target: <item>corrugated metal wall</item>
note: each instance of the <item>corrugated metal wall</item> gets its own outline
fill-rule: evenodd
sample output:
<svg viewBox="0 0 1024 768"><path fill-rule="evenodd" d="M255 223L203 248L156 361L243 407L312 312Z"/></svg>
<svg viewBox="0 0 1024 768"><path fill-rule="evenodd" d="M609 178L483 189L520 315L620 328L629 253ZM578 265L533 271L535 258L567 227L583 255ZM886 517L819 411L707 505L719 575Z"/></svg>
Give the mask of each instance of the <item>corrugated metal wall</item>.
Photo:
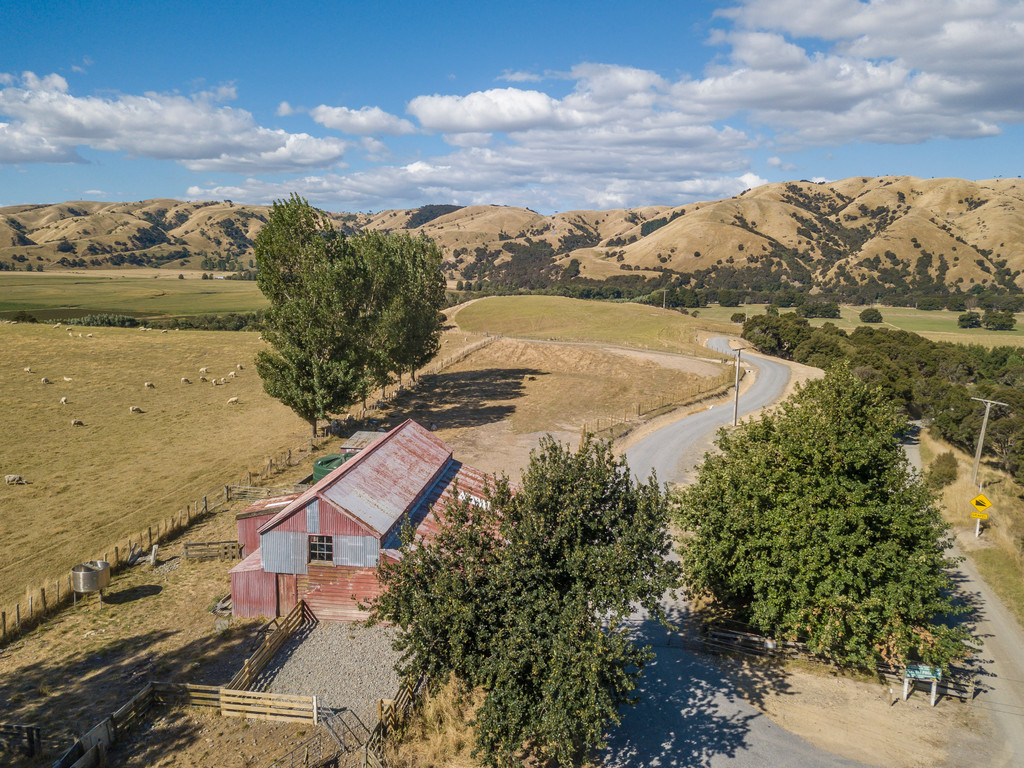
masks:
<svg viewBox="0 0 1024 768"><path fill-rule="evenodd" d="M320 520L320 534L325 535L366 536L376 533L358 523L346 514L337 510L333 505L324 500L319 500Z"/></svg>
<svg viewBox="0 0 1024 768"><path fill-rule="evenodd" d="M260 547L261 559L261 567L266 571L275 573L298 574L307 574L308 544L308 535L304 532L282 531L275 529L261 535Z"/></svg>
<svg viewBox="0 0 1024 768"><path fill-rule="evenodd" d="M310 534L320 534L319 499L313 498L306 506L306 531Z"/></svg>
<svg viewBox="0 0 1024 768"><path fill-rule="evenodd" d="M307 576L296 576L298 591L315 617L322 621L358 621L366 619L366 614L358 609L358 601L367 601L378 595L381 590L374 568L337 567L312 565Z"/></svg>
<svg viewBox="0 0 1024 768"><path fill-rule="evenodd" d="M231 572L232 616L237 617L265 617L272 618L277 615L277 598L276 575L259 570Z"/></svg>
<svg viewBox="0 0 1024 768"><path fill-rule="evenodd" d="M335 566L349 566L371 568L376 566L379 552L379 543L377 537L359 536L333 536L333 561Z"/></svg>
<svg viewBox="0 0 1024 768"><path fill-rule="evenodd" d="M258 549L260 545L260 540L258 532L258 528L267 522L276 512L270 511L264 515L249 517L237 520L237 529L238 541L243 545L243 557L250 555Z"/></svg>

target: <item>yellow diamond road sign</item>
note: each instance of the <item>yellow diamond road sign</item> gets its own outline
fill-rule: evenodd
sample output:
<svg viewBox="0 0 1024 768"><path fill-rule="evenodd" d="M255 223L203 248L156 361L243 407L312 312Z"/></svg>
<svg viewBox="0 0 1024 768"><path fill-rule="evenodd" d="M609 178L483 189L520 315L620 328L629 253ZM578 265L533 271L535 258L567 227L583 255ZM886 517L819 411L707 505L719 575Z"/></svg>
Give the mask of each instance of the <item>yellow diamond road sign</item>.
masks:
<svg viewBox="0 0 1024 768"><path fill-rule="evenodd" d="M980 494L972 499L970 503L978 512L982 512L992 506L992 502L983 494Z"/></svg>

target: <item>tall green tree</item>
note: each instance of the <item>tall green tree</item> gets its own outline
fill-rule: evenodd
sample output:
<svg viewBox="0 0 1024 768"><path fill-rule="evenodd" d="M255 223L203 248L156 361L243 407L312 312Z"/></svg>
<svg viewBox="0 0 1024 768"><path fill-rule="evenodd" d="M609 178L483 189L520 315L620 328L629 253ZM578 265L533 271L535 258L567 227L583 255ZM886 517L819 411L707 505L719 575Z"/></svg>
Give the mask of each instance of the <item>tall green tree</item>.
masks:
<svg viewBox="0 0 1024 768"><path fill-rule="evenodd" d="M638 603L663 622L666 618L657 600L677 582L677 566L666 559L670 548L667 501L653 478L647 484L635 484L625 462L614 457L608 444L587 439L575 453L548 438L533 455L518 489L502 478L479 501L465 497L449 506L439 522L439 533L428 541L413 541L408 531L402 560L378 568L384 591L372 607L371 621L387 621L400 628L401 672L409 680L427 672L435 684L454 674L468 687L482 687L486 696L477 716L477 754L489 765L515 765L525 752L568 766L589 750L603 745L607 725L620 722L619 707L633 702L637 679L652 655L648 647L636 647L624 622Z"/></svg>
<svg viewBox="0 0 1024 768"><path fill-rule="evenodd" d="M437 352L441 325L439 311L445 300L438 247L426 239L372 232L347 237L335 228L329 217L294 194L287 200L274 203L267 222L254 241L257 283L271 304L265 315L264 337L275 349L259 353L255 364L267 391L308 421L315 435L317 420L338 412L365 397L373 387L387 384L392 375L424 362Z"/></svg>
<svg viewBox="0 0 1024 768"><path fill-rule="evenodd" d="M679 522L689 533L680 548L687 587L768 636L806 641L812 651L843 663L870 665L880 661L899 664L913 659L945 667L968 650L970 637L965 627L940 623L940 619L962 611L951 602L950 559L943 553L951 541L932 494L909 465L898 437L906 425L880 389L869 387L842 366L802 388L775 413L718 435L719 454L709 456L699 471L698 481L680 495Z"/></svg>

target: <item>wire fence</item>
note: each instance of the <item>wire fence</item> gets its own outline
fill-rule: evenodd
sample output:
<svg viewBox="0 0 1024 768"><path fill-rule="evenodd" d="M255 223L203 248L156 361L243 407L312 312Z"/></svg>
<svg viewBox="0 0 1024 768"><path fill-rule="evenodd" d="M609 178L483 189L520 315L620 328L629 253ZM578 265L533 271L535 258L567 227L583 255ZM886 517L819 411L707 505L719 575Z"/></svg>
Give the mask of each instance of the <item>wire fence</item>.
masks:
<svg viewBox="0 0 1024 768"><path fill-rule="evenodd" d="M92 555L68 564L62 573L56 571L26 587L24 600L0 607L0 645L4 645L36 626L46 618L75 601L70 570L77 563L99 560L109 563L112 576L139 560L141 554L180 535L195 522L242 495L232 489L272 486L279 475L313 457L339 429L343 422L336 420L331 428L326 429L298 444L252 465L244 473L183 500L185 504L133 533L125 535L93 550ZM500 334L487 333L479 340L441 359L436 359L419 371L420 375L432 375L460 362L475 352L499 340ZM392 400L405 389L398 386L380 392L373 404L378 407ZM347 422L356 427L370 415L371 408L362 408L358 419L350 414Z"/></svg>
<svg viewBox="0 0 1024 768"><path fill-rule="evenodd" d="M726 371L674 393L635 402L625 407L618 413L589 418L583 422L582 434L592 433L596 436L606 435L613 438L620 437L630 431L644 421L669 410L698 402L725 392L734 384L734 371ZM745 373L741 368L740 374L741 380Z"/></svg>

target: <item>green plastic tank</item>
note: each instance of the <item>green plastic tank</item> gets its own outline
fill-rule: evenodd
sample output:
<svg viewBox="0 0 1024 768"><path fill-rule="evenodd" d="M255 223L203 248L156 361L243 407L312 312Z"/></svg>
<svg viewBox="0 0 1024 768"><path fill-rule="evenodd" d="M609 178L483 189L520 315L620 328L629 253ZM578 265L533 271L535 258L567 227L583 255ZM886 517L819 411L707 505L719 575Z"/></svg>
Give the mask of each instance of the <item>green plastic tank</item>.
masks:
<svg viewBox="0 0 1024 768"><path fill-rule="evenodd" d="M344 463L355 454L350 453L343 454L329 454L315 460L313 470L313 482L315 483L321 480Z"/></svg>

